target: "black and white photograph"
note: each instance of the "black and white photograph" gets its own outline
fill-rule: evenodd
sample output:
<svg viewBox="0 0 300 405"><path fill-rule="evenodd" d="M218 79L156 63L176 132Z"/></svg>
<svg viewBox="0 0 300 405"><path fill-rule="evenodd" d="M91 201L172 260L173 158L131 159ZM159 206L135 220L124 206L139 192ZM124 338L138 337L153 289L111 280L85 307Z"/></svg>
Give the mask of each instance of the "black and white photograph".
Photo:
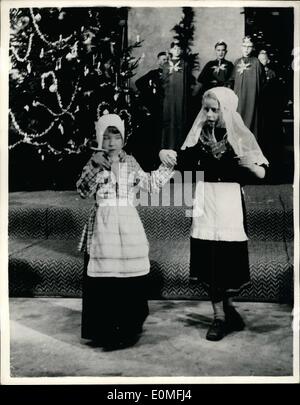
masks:
<svg viewBox="0 0 300 405"><path fill-rule="evenodd" d="M106 384L299 383L299 134L300 4L295 1L100 1L16 1L2 0L1 5L1 231L1 384ZM189 391L169 391L156 391L157 399L189 400ZM128 397L112 388L106 399L127 399L142 403L142 396Z"/></svg>

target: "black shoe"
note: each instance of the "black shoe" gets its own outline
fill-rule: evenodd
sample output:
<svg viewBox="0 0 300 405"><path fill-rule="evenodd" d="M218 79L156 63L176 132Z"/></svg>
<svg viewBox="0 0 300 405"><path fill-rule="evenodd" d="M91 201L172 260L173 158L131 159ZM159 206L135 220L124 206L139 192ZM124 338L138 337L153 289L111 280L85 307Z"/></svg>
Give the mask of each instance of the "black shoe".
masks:
<svg viewBox="0 0 300 405"><path fill-rule="evenodd" d="M206 337L207 340L212 341L218 341L222 339L226 334L226 326L225 322L219 319L214 319L208 330Z"/></svg>
<svg viewBox="0 0 300 405"><path fill-rule="evenodd" d="M225 310L224 308L226 325L228 329L228 331L241 331L245 328L245 324L241 316L236 310L233 306L228 306Z"/></svg>
<svg viewBox="0 0 300 405"><path fill-rule="evenodd" d="M140 338L140 334L135 334L124 337L120 342L120 348L125 349L123 348L128 348L133 346L138 342Z"/></svg>
<svg viewBox="0 0 300 405"><path fill-rule="evenodd" d="M139 340L141 335L142 329L143 328L139 328L129 332L121 329L118 329L106 339L105 343L103 344L102 345L104 351L122 350L123 349L128 348L135 345Z"/></svg>

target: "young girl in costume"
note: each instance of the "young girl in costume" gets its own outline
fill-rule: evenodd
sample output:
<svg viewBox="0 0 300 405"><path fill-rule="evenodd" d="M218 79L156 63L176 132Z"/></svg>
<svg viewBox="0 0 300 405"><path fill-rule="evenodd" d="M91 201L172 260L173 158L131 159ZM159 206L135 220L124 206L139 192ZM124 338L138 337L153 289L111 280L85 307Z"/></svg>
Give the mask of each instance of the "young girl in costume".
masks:
<svg viewBox="0 0 300 405"><path fill-rule="evenodd" d="M150 266L148 255L149 250L148 243L143 226L134 205L134 200L137 186L152 192L157 191L169 178L170 170L162 165L151 176L142 170L134 157L127 155L122 149L124 145L125 132L124 123L117 114L108 114L102 116L96 124L96 130L99 152L95 152L84 168L80 178L77 183L77 189L83 198L91 196L95 196L95 204L83 233L80 247L85 253L85 265L83 291L82 326L82 337L92 340L106 348L118 348L133 345L138 339L144 322L149 312L146 291L147 276ZM110 170L103 169L103 151L107 154Z"/></svg>
<svg viewBox="0 0 300 405"><path fill-rule="evenodd" d="M224 337L227 332L244 329L244 322L232 304L231 297L239 290L250 281L247 242L244 224L244 214L241 184L264 178L265 174L265 166L269 164L260 149L254 136L245 125L237 111L238 99L233 90L223 87L216 87L205 92L203 96L203 105L177 157L177 164L182 169L204 171L204 183L199 181L196 185L190 243L191 243L190 272L191 278L204 284L208 289L214 312L214 318L205 338L209 340L218 341ZM160 155L162 162L170 155L170 151L161 150Z"/></svg>

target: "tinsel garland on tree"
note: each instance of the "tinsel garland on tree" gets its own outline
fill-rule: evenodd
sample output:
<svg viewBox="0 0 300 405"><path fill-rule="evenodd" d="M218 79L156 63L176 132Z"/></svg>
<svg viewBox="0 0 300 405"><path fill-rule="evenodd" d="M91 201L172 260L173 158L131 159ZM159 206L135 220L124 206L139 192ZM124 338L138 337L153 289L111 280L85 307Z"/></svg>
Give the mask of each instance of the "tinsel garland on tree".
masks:
<svg viewBox="0 0 300 405"><path fill-rule="evenodd" d="M61 159L64 155L81 153L95 133L94 123L104 110L120 113L125 122L129 136L133 130L132 113L132 92L129 87L129 80L133 75L139 61L131 56L133 48L140 46L140 41L128 46L127 41L127 8L105 8L30 8L11 9L10 14L11 29L10 42L10 53L11 65L9 82L10 86L10 135L9 148L13 149L22 144L30 145L36 148L42 159L47 155L56 155Z"/></svg>

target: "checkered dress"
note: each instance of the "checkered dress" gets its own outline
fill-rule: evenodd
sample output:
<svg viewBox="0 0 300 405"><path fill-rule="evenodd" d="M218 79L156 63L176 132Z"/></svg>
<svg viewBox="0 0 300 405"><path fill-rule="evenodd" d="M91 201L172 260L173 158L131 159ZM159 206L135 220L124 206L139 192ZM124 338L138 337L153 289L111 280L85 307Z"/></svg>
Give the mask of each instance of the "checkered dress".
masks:
<svg viewBox="0 0 300 405"><path fill-rule="evenodd" d="M81 176L77 183L77 190L83 198L95 195L95 204L91 210L88 221L84 228L79 247L81 251L87 252L90 256L90 271L89 276L125 276L146 274L149 270L148 245L144 229L134 205L136 193L139 188L152 193L156 192L171 178L173 173L172 169L162 165L150 174L143 171L133 156L125 154L118 164L109 171L95 167L91 158L84 168Z"/></svg>

